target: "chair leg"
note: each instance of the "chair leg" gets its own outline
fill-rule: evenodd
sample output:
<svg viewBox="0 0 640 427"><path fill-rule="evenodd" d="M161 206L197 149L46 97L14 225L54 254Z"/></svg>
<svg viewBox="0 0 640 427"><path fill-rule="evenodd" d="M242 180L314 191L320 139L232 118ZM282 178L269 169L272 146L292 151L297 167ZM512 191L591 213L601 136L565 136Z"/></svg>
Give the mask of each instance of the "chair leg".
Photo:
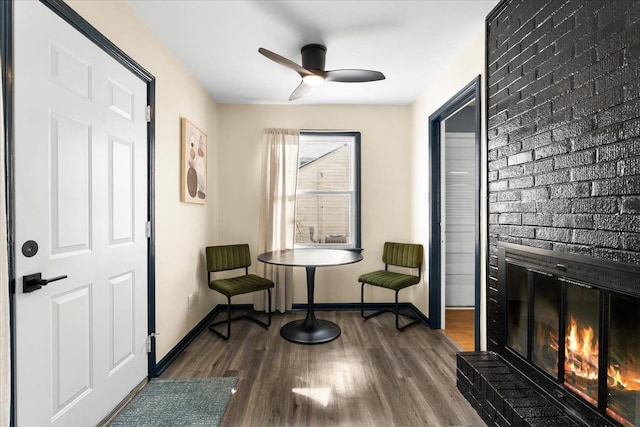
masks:
<svg viewBox="0 0 640 427"><path fill-rule="evenodd" d="M231 321L236 319L231 319L231 302L230 297L227 297L227 321L221 321L215 322L210 324L208 328L213 332L225 340L228 340L230 336L230 329ZM228 324L227 325L227 332L226 336L221 333L215 329L215 325L216 326L224 323Z"/></svg>
<svg viewBox="0 0 640 427"><path fill-rule="evenodd" d="M361 316L365 321L370 318L374 317L386 312L392 312L391 310L385 309L378 311L376 311L367 315L364 314L364 287L365 283L361 283Z"/></svg>
<svg viewBox="0 0 640 427"><path fill-rule="evenodd" d="M272 310L271 295L271 288L270 288L266 290L268 291L268 308L267 319L267 323L261 323L265 328L271 325L271 314Z"/></svg>
<svg viewBox="0 0 640 427"><path fill-rule="evenodd" d="M366 320L367 319L364 314L364 283L361 283L361 317Z"/></svg>
<svg viewBox="0 0 640 427"><path fill-rule="evenodd" d="M268 288L268 304L267 323L253 316L249 315L245 315L237 317L231 320L245 319L253 322L265 328L266 329L270 326L271 322L271 313L272 309L271 302L271 288Z"/></svg>
<svg viewBox="0 0 640 427"><path fill-rule="evenodd" d="M420 321L417 317L410 315L402 313L400 313L398 306L398 297L399 291L398 289L395 293L395 304L396 324L396 328L400 331L401 331L412 325L416 324ZM400 315L414 320L402 326L399 326L399 317Z"/></svg>
<svg viewBox="0 0 640 427"><path fill-rule="evenodd" d="M225 340L228 340L230 336L230 332L231 322L237 320L244 319L249 320L262 326L267 329L271 324L271 313L272 309L271 300L271 288L267 289L268 293L268 305L267 322L262 321L253 316L249 315L243 315L231 318L231 302L230 297L227 297L227 320L225 320L214 322L209 325L209 329ZM226 336L215 329L215 326L225 324L227 325L227 332Z"/></svg>
<svg viewBox="0 0 640 427"><path fill-rule="evenodd" d="M361 283L361 316L365 321L370 318L374 317L386 312L396 313L395 314L396 329L401 331L414 324L418 323L420 319L414 316L400 312L399 307L398 298L399 290L395 290L395 310L384 309L371 313L367 315L364 314L364 287L365 283ZM399 316L403 316L413 320L400 327L399 320Z"/></svg>

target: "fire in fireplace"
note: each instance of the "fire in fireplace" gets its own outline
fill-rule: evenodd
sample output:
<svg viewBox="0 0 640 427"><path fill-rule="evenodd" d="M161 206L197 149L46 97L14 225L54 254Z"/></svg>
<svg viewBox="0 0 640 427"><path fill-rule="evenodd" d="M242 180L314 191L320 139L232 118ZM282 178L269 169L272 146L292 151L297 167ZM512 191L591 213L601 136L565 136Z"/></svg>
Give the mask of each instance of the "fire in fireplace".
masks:
<svg viewBox="0 0 640 427"><path fill-rule="evenodd" d="M609 332L607 383L608 395L606 413L626 426L640 425L640 323L637 319L640 312L640 299L621 295L612 295L610 299L609 317L610 315Z"/></svg>
<svg viewBox="0 0 640 427"><path fill-rule="evenodd" d="M640 426L640 323L638 319L640 311L640 270L631 266L631 274L610 274L609 268L618 266L614 263L593 263L591 259L583 260L576 256L558 259L556 254L549 258L539 256L551 251L536 250L532 256L522 256L516 245L504 245L509 247L501 261L504 273L501 279L505 286L505 357L515 361L518 368L526 367L543 380L541 385L559 398L586 403L578 407L591 407L596 416L615 421L624 426ZM620 279L633 281L629 283L618 283ZM627 284L631 291L624 291ZM593 273L599 268L605 271Z"/></svg>
<svg viewBox="0 0 640 427"><path fill-rule="evenodd" d="M571 317L569 326L567 332L565 347L565 383L571 388L579 393L593 404L597 404L598 359L598 340L594 338L594 331L592 326L583 327L579 327L575 319ZM557 343L553 344L557 347Z"/></svg>
<svg viewBox="0 0 640 427"><path fill-rule="evenodd" d="M638 418L636 405L640 404L640 374L638 370L637 361L639 354L637 341L630 346L630 341L637 340L638 331L631 331L628 325L633 325L633 318L616 315L611 317L610 342L615 341L616 345L610 345L607 372L607 385L608 391L607 414L625 426L635 426ZM579 323L574 316L570 315L565 334L564 361L565 385L593 405L597 406L599 354L599 342L597 336L597 326ZM537 354L545 356L538 358L536 364L550 374L557 374L558 335L552 331L550 327L540 322L536 328L536 345L541 350ZM634 307L639 310L638 301L626 298L625 304L621 308L624 312L626 307ZM611 304L617 307L616 301Z"/></svg>
<svg viewBox="0 0 640 427"><path fill-rule="evenodd" d="M599 316L600 294L598 290L583 287L575 284L567 283L566 288L566 301L564 359L564 379L565 385L590 403L596 406L598 402L599 350L598 340L599 332Z"/></svg>

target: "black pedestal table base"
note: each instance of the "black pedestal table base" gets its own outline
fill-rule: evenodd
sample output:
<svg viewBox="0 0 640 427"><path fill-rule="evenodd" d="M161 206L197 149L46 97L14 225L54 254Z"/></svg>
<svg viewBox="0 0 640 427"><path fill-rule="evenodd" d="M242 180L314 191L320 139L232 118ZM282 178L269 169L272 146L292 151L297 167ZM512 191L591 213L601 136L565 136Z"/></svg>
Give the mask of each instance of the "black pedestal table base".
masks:
<svg viewBox="0 0 640 427"><path fill-rule="evenodd" d="M341 250L319 249L320 250L302 249L300 250L288 250L265 253L258 256L259 261L271 264L290 266L304 266L306 270L308 303L306 319L289 322L280 329L281 336L289 341L302 344L317 344L329 342L341 336L341 328L336 324L326 320L316 319L314 311L314 298L315 272L316 266L342 265L362 261L362 254Z"/></svg>
<svg viewBox="0 0 640 427"><path fill-rule="evenodd" d="M304 344L314 344L325 343L333 340L340 336L341 330L337 324L326 320L317 319L314 318L301 320L293 321L283 326L280 331L281 336L289 341Z"/></svg>
<svg viewBox="0 0 640 427"><path fill-rule="evenodd" d="M315 271L315 266L306 266L308 301L306 318L302 320L293 321L283 326L280 332L282 337L292 342L304 344L314 344L325 343L333 340L340 336L341 330L339 326L332 322L315 318L314 307L314 293Z"/></svg>

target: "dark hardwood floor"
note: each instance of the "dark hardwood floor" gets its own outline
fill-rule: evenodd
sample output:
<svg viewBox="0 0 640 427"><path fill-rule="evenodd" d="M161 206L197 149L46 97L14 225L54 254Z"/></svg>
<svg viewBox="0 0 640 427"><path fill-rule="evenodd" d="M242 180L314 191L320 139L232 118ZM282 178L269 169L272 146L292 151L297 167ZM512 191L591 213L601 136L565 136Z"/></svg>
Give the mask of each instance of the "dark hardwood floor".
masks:
<svg viewBox="0 0 640 427"><path fill-rule="evenodd" d="M235 376L240 379L221 422L222 426L428 426L485 426L481 419L457 390L455 384L455 357L456 347L442 331L433 331L420 324L399 333L394 326L394 316L388 313L363 322L359 312L319 312L316 317L333 321L341 325L342 335L330 343L310 346L290 343L279 336L280 326L292 320L304 318L303 311L274 316L269 330L247 321L233 322L230 341L224 341L205 329L161 376L166 378Z"/></svg>

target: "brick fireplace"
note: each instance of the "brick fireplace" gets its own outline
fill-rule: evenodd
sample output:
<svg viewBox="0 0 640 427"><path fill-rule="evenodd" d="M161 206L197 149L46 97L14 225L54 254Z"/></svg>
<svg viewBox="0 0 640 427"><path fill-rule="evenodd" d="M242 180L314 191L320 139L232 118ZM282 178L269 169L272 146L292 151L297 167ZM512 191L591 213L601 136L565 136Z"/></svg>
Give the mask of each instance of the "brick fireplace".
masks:
<svg viewBox="0 0 640 427"><path fill-rule="evenodd" d="M603 416L601 425L616 425L621 422L607 413L607 399L602 403L602 394L610 394L598 380L587 385L569 385L564 379L564 359L558 365L554 352L562 359L575 357L564 353L571 317L564 312L574 310L574 322L591 323L593 335L621 320L603 315L606 304L613 304L618 312L633 306L635 300L626 300L630 293L622 290L620 300L611 289L596 288L598 297L562 282L558 301L548 295L547 304L558 303L558 319L550 315L547 323L559 325L551 357L530 345L532 331L528 329L510 338L507 333L509 322L514 330L516 319L507 317L508 294L500 279L507 275L506 251L527 253L527 247L541 263L575 261L584 255L585 265L611 262L631 268L640 264L640 0L504 0L487 16L487 136L488 206L487 349L500 355L515 353L515 365L524 360L536 367L525 374L536 380L540 370L552 377L571 401L574 397ZM527 264L523 273L512 267L511 276L524 275L527 285L520 292L538 292L553 288L542 273L551 274L556 280L561 272L550 266L552 272ZM526 322L526 329L539 327ZM595 311L599 321L592 320ZM550 372L559 366L561 372Z"/></svg>
<svg viewBox="0 0 640 427"><path fill-rule="evenodd" d="M640 266L506 243L498 243L498 287L501 298L499 305L500 329L498 338L499 354L509 363L523 373L567 410L574 413L589 425L640 425L640 323L637 319L640 311Z"/></svg>

